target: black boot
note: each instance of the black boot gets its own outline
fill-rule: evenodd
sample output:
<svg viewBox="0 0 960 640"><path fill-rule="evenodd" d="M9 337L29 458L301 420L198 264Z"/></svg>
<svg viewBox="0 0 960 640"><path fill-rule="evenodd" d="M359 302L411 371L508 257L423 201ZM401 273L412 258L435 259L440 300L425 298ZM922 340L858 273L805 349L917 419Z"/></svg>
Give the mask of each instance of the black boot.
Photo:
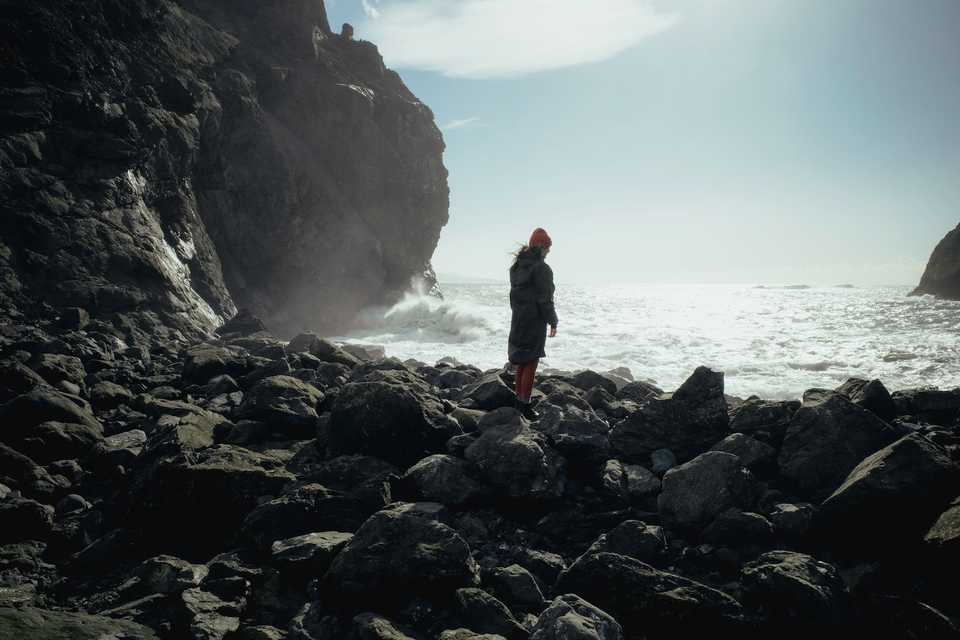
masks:
<svg viewBox="0 0 960 640"><path fill-rule="evenodd" d="M529 402L524 402L518 399L517 402L516 407L523 417L529 421L533 422L539 420L539 414L534 410Z"/></svg>

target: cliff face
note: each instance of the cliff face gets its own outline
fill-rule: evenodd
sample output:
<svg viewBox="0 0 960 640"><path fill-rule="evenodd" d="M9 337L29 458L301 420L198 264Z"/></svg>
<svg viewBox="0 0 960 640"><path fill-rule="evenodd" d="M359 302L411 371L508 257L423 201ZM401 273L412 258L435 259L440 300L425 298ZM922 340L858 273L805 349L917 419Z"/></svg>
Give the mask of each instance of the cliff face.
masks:
<svg viewBox="0 0 960 640"><path fill-rule="evenodd" d="M918 287L914 290L913 295L930 294L947 299L960 300L960 224L943 238L934 249Z"/></svg>
<svg viewBox="0 0 960 640"><path fill-rule="evenodd" d="M27 315L67 306L85 307L95 317L121 326L170 327L189 336L210 330L240 307L249 307L279 332L343 329L362 306L389 301L425 271L447 216L448 196L442 138L431 113L384 64L372 43L346 41L331 33L322 0L152 0L45 0L29 3L0 0L0 303Z"/></svg>

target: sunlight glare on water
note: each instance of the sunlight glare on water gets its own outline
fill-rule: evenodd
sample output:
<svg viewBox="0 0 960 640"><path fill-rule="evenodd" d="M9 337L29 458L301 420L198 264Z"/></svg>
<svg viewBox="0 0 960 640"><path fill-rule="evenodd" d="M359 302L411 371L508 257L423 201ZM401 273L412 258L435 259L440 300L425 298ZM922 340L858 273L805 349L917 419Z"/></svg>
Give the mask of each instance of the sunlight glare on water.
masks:
<svg viewBox="0 0 960 640"><path fill-rule="evenodd" d="M892 390L923 386L957 387L959 383L957 335L960 328L960 303L907 295L908 287L848 288L760 288L730 285L686 286L677 285L561 286L557 288L556 302L560 324L558 337L549 341L543 367L572 370L588 368L603 371L626 365L637 379L652 380L666 390L674 389L700 364L726 372L726 393L745 397L753 394L772 399L799 397L808 387L834 387L850 377L879 378ZM386 313L378 314L370 328L345 337L347 341L383 344L389 355L432 363L445 355L486 369L504 365L510 316L507 284L448 284L443 286L444 301L414 293Z"/></svg>

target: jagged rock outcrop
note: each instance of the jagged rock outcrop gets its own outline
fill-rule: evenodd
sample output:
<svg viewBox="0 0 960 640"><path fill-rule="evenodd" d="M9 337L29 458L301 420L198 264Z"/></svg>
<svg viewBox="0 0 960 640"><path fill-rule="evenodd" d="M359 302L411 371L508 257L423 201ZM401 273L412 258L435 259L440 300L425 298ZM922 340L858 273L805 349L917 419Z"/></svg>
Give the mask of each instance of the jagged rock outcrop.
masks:
<svg viewBox="0 0 960 640"><path fill-rule="evenodd" d="M914 290L912 295L932 294L938 297L955 300L960 299L960 224L950 232L937 244L931 255L918 287Z"/></svg>
<svg viewBox="0 0 960 640"><path fill-rule="evenodd" d="M442 162L443 140L430 112L383 63L373 43L343 39L330 31L322 0L239 1L213 0L120 0L15 2L3 1L0 22L0 248L0 308L30 317L63 315L64 322L110 322L127 335L197 336L216 328L240 306L252 309L275 331L343 328L364 305L387 302L409 286L411 277L432 272L428 263L448 214L447 174Z"/></svg>

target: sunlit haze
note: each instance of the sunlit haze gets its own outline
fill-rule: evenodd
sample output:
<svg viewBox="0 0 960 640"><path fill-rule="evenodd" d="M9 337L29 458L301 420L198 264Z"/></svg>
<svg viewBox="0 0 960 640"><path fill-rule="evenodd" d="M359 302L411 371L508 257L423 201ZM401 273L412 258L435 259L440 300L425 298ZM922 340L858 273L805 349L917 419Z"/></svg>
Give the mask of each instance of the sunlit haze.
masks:
<svg viewBox="0 0 960 640"><path fill-rule="evenodd" d="M537 226L544 226L555 240L552 262L559 281L729 283L915 284L934 245L958 220L960 196L960 3L952 1L848 0L837 2L790 0L698 0L648 3L635 0L520 2L501 0L338 0L330 6L331 22L353 21L359 37L379 42L388 64L400 69L409 87L434 110L448 146L444 159L450 171L451 215L433 262L445 277L503 277L511 251Z"/></svg>

